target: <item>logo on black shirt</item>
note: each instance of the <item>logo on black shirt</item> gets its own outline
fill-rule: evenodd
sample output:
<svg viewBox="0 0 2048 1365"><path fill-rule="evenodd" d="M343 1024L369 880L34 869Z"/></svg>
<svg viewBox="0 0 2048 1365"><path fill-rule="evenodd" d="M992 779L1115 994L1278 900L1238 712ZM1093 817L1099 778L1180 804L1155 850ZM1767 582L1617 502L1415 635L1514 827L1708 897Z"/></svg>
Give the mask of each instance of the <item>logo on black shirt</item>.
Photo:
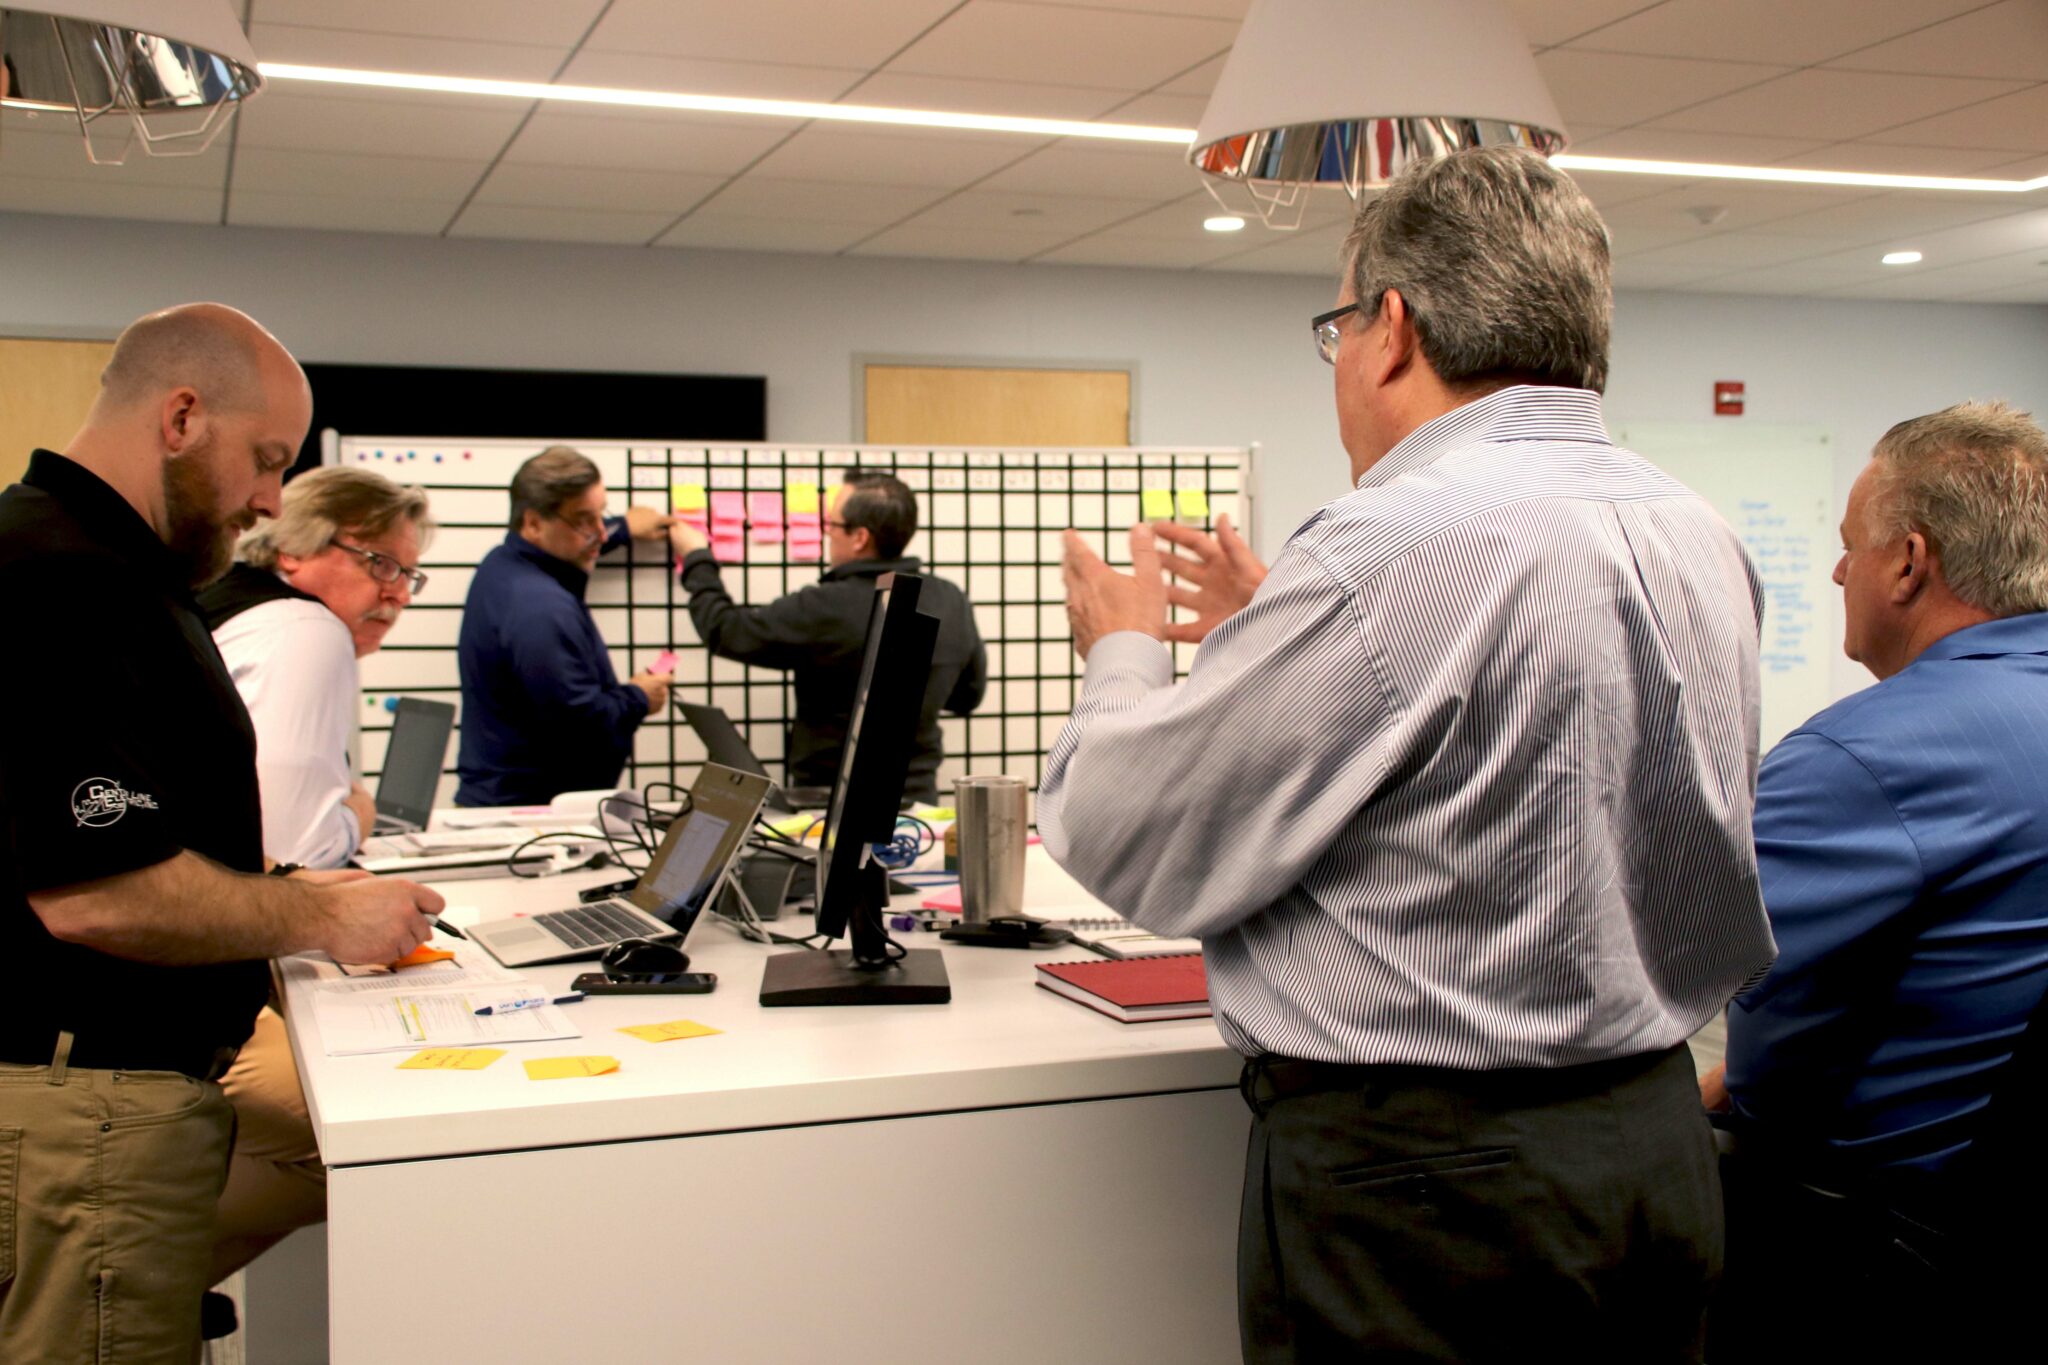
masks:
<svg viewBox="0 0 2048 1365"><path fill-rule="evenodd" d="M131 807L149 810L158 809L155 798L146 794L130 792L113 779L96 777L87 779L74 788L71 799L72 812L80 826L103 827L116 823Z"/></svg>

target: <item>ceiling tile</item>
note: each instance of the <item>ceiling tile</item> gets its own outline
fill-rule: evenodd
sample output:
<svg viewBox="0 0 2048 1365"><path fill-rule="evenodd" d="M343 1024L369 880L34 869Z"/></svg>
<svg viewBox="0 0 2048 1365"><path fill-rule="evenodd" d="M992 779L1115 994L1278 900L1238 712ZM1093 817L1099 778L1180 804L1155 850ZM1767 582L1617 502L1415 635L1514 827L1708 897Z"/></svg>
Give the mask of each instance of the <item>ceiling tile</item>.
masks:
<svg viewBox="0 0 2048 1365"><path fill-rule="evenodd" d="M1816 295L1868 280L1874 270L1883 269L1872 260L1865 268L1818 261L1805 261L1708 277L1691 286L1703 292L1772 295Z"/></svg>
<svg viewBox="0 0 2048 1365"><path fill-rule="evenodd" d="M1877 192L1864 188L1810 187L1709 180L1688 182L1602 212L1611 226L1638 225L1651 229L1690 224L1694 235L1709 235L1753 228L1798 214L1854 203L1874 196Z"/></svg>
<svg viewBox="0 0 2048 1365"><path fill-rule="evenodd" d="M1506 0L1508 9L1531 44L1541 47L1576 39L1643 8L1652 0Z"/></svg>
<svg viewBox="0 0 2048 1365"><path fill-rule="evenodd" d="M1072 120L1092 120L1120 102L1118 93L1087 87L915 75L881 71L861 81L840 102L859 105Z"/></svg>
<svg viewBox="0 0 2048 1365"><path fill-rule="evenodd" d="M786 120L722 119L648 111L648 117L623 117L591 114L567 106L542 106L503 154L505 162L587 166L683 173L734 174L790 136L798 125Z"/></svg>
<svg viewBox="0 0 2048 1365"><path fill-rule="evenodd" d="M1078 140L1067 140L1036 151L987 179L983 188L1064 195L1170 198L1201 190L1202 173L1187 163L1180 149L1155 145L1114 150Z"/></svg>
<svg viewBox="0 0 2048 1365"><path fill-rule="evenodd" d="M480 42L257 22L248 29L251 43L263 61L507 80L550 81L571 50L568 45L542 46L519 42ZM292 83L278 82L287 89Z"/></svg>
<svg viewBox="0 0 2048 1365"><path fill-rule="evenodd" d="M908 225L948 229L969 236L985 231L997 233L1049 233L1057 243L1153 209L1157 201L1132 197L1107 198L1019 193L976 188L947 197L919 213Z"/></svg>
<svg viewBox="0 0 2048 1365"><path fill-rule="evenodd" d="M1909 175L1974 176L2011 163L2012 153L2008 150L1918 147L1876 141L1841 142L1783 158L1777 163L1792 167ZM2000 171L1994 178L2017 178Z"/></svg>
<svg viewBox="0 0 2048 1365"><path fill-rule="evenodd" d="M1726 267L1701 267L1682 264L1653 264L1637 258L1627 261L1616 261L1613 286L1618 290L1653 290L1679 288L1726 273Z"/></svg>
<svg viewBox="0 0 2048 1365"><path fill-rule="evenodd" d="M1147 126L1196 129L1207 107L1208 97L1159 92L1143 94L1119 103L1103 117L1102 121Z"/></svg>
<svg viewBox="0 0 2048 1365"><path fill-rule="evenodd" d="M483 158L449 159L333 153L241 146L236 149L232 183L237 193L248 192L279 196L322 195L443 200L451 213L483 176L490 163Z"/></svg>
<svg viewBox="0 0 2048 1365"><path fill-rule="evenodd" d="M716 202L688 218L658 240L654 245L666 247L831 254L841 251L871 231L869 225L774 217L757 217L717 213Z"/></svg>
<svg viewBox="0 0 2048 1365"><path fill-rule="evenodd" d="M887 70L932 75L1031 81L1056 70L1066 82L1132 92L1144 91L1231 47L1239 25L1230 21L1107 10L1047 7L1004 0L976 0L955 12L888 64Z"/></svg>
<svg viewBox="0 0 2048 1365"><path fill-rule="evenodd" d="M1866 70L2048 81L2048 7L2036 0L2008 0L1840 57L1830 65Z"/></svg>
<svg viewBox="0 0 2048 1365"><path fill-rule="evenodd" d="M1888 249L1909 247L1917 234L1956 227L2009 215L2018 207L2005 195L1967 194L1886 193L1866 199L1781 218L1769 224L1773 234L1821 237L1840 244L1886 243Z"/></svg>
<svg viewBox="0 0 2048 1365"><path fill-rule="evenodd" d="M1174 242L1145 238L1119 238L1092 236L1068 243L1036 257L1035 262L1058 264L1186 269L1216 261L1226 253L1212 233L1209 241Z"/></svg>
<svg viewBox="0 0 2048 1365"><path fill-rule="evenodd" d="M1771 266L1823 254L1826 246L1808 238L1781 236L1760 232L1722 232L1681 244L1654 249L1628 258L1648 264L1690 268L1730 270Z"/></svg>
<svg viewBox="0 0 2048 1365"><path fill-rule="evenodd" d="M686 211L725 182L725 176L630 170L600 167L552 166L500 162L476 192L474 204L577 207L613 213L647 212L665 215L665 222Z"/></svg>
<svg viewBox="0 0 2048 1365"><path fill-rule="evenodd" d="M1580 41L1580 45L1613 51L1732 60L1753 60L1763 52L1791 65L1821 62L1953 16L1983 4L1984 0L1804 0L1792 5L1780 0L1667 0L1598 30Z"/></svg>
<svg viewBox="0 0 2048 1365"><path fill-rule="evenodd" d="M1205 192L1197 192L1101 230L1098 236L1107 239L1124 239L1209 245L1221 253L1239 253L1258 238L1254 234L1271 233L1253 218L1238 233L1222 234L1208 232L1201 226L1205 219L1222 213L1215 200Z"/></svg>
<svg viewBox="0 0 2048 1365"><path fill-rule="evenodd" d="M2014 91L2014 83L1931 76L1920 77L1812 68L1660 118L1652 126L1711 132L1745 133L1844 140L1862 137L1922 118L1995 98ZM1913 142L1893 131L1887 140Z"/></svg>
<svg viewBox="0 0 2048 1365"><path fill-rule="evenodd" d="M1787 74L1789 66L1717 61L1704 61L1556 48L1537 56L1537 65L1569 127L1581 122L1612 126L1634 124Z"/></svg>
<svg viewBox="0 0 2048 1365"><path fill-rule="evenodd" d="M916 225L895 227L849 249L846 254L861 256L883 256L1018 262L1058 245L1073 234L1059 231L986 231L962 232L952 227Z"/></svg>
<svg viewBox="0 0 2048 1365"><path fill-rule="evenodd" d="M1907 268L1889 270L1865 283L1848 286L1835 292L1844 297L1913 299L1932 300L1949 299L1993 291L2002 293L2030 288L2047 272L2031 253L1996 261L1970 263L1946 269Z"/></svg>
<svg viewBox="0 0 2048 1365"><path fill-rule="evenodd" d="M151 156L137 142L131 146L124 164L95 164L88 157L85 141L74 120L67 126L61 118L46 114L34 118L24 111L9 110L0 126L0 181L20 176L123 187L117 195L155 187L206 190L217 194L225 182L228 163L228 133L223 133L205 153L195 156ZM95 133L95 144L105 156L118 153L120 139L109 134L120 125L111 122L107 131Z"/></svg>
<svg viewBox="0 0 2048 1365"><path fill-rule="evenodd" d="M675 215L663 212L612 213L592 210L521 205L472 203L448 231L452 237L550 240L561 242L642 245L668 226Z"/></svg>
<svg viewBox="0 0 2048 1365"><path fill-rule="evenodd" d="M1915 233L1911 247L1922 251L1926 259L1922 264L1906 268L1915 274L1932 273L1967 264L2021 254L2048 255L2048 209L2034 209L1964 225ZM1827 259L1866 259L1871 248L1864 246L1831 253Z"/></svg>
<svg viewBox="0 0 2048 1365"><path fill-rule="evenodd" d="M818 3L814 0L749 0L743 5L727 0L614 0L588 41L586 50L751 61L769 55L792 64L868 68L876 67L948 13L959 0L891 0L887 3Z"/></svg>
<svg viewBox="0 0 2048 1365"><path fill-rule="evenodd" d="M1630 128L1588 137L1572 145L1570 151L1588 155L1744 165L1771 165L1831 144L1821 139L1692 132L1661 128Z"/></svg>
<svg viewBox="0 0 2048 1365"><path fill-rule="evenodd" d="M858 184L846 182L782 180L752 174L728 184L696 214L763 219L786 218L792 221L847 224L849 241L877 227L897 223L922 209L944 193L941 189Z"/></svg>
<svg viewBox="0 0 2048 1365"><path fill-rule="evenodd" d="M1056 9L1076 8L1089 9L1115 9L1151 13L1219 19L1241 22L1249 10L1252 0L1017 0L1021 3Z"/></svg>
<svg viewBox="0 0 2048 1365"><path fill-rule="evenodd" d="M863 75L858 68L683 58L645 53L596 52L585 49L576 55L563 72L562 83L624 89L768 99L832 102Z"/></svg>
<svg viewBox="0 0 2048 1365"><path fill-rule="evenodd" d="M1179 94L1200 96L1206 99L1212 92L1227 61L1228 54L1224 53L1207 60L1156 87L1159 93Z"/></svg>
<svg viewBox="0 0 2048 1365"><path fill-rule="evenodd" d="M252 22L333 27L372 33L405 34L480 41L508 41L567 49L578 41L605 6L606 0L553 0L518 5L516 15L503 0L359 0L252 0Z"/></svg>
<svg viewBox="0 0 2048 1365"><path fill-rule="evenodd" d="M2048 86L2037 87L1887 130L1883 141L1922 146L2006 149L2018 152L2048 152Z"/></svg>
<svg viewBox="0 0 2048 1365"><path fill-rule="evenodd" d="M1015 136L893 128L887 130L815 123L798 132L768 156L750 173L774 178L957 188L992 173L1045 143Z"/></svg>
<svg viewBox="0 0 2048 1365"><path fill-rule="evenodd" d="M238 187L229 198L228 222L235 226L272 227L429 235L438 235L459 206L461 197L439 200L406 198L393 195L288 194L244 190Z"/></svg>
<svg viewBox="0 0 2048 1365"><path fill-rule="evenodd" d="M0 176L0 211L199 223L218 223L222 204L221 190L107 180L101 181L8 175Z"/></svg>
<svg viewBox="0 0 2048 1365"><path fill-rule="evenodd" d="M1334 289L1342 268L1342 256L1345 234L1339 224L1287 233L1276 233L1253 224L1238 236L1253 239L1243 244L1244 249L1210 267L1323 275L1329 278Z"/></svg>
<svg viewBox="0 0 2048 1365"><path fill-rule="evenodd" d="M350 153L385 153L460 159L493 157L504 146L530 107L530 102L455 96L415 96L381 92L360 98L273 88L240 112L239 145Z"/></svg>

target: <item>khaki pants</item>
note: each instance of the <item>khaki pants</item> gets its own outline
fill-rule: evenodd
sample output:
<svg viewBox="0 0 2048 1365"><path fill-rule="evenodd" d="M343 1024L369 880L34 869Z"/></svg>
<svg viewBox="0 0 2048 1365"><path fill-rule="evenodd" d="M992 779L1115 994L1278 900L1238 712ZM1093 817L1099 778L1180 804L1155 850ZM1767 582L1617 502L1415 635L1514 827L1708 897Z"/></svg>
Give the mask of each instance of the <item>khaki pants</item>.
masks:
<svg viewBox="0 0 2048 1365"><path fill-rule="evenodd" d="M303 1091L282 1018L269 1006L260 1012L251 1035L220 1082L236 1116L235 1140L227 1183L218 1208L210 1283L218 1283L294 1230L324 1221L326 1214L326 1175L311 1128Z"/></svg>
<svg viewBox="0 0 2048 1365"><path fill-rule="evenodd" d="M65 1034L51 1066L0 1065L0 1359L66 1365L72 1362L161 1362L188 1365L197 1355L201 1296L206 1288L216 1203L224 1184L234 1119L219 1086L176 1073L69 1069L70 1035Z"/></svg>

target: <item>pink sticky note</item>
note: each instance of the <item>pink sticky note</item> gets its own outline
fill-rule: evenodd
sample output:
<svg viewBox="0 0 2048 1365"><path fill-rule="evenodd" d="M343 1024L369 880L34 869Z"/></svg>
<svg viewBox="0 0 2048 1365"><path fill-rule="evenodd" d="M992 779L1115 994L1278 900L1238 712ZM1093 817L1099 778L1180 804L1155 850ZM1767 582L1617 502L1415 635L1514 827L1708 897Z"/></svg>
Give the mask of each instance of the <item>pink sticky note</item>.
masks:
<svg viewBox="0 0 2048 1365"><path fill-rule="evenodd" d="M787 549L788 557L793 560L814 560L820 557L821 543L818 539L801 537L792 530Z"/></svg>
<svg viewBox="0 0 2048 1365"><path fill-rule="evenodd" d="M652 665L650 671L654 673L673 673L677 665L678 659L674 650L665 650L657 656Z"/></svg>
<svg viewBox="0 0 2048 1365"><path fill-rule="evenodd" d="M744 557L744 539L738 536L717 536L712 539L710 547L715 559L722 563L740 562Z"/></svg>
<svg viewBox="0 0 2048 1365"><path fill-rule="evenodd" d="M708 535L708 521L706 512L702 510L691 512L685 512L677 518L701 534Z"/></svg>
<svg viewBox="0 0 2048 1365"><path fill-rule="evenodd" d="M748 494L748 513L750 520L757 522L772 521L780 524L783 514L783 494L775 491L756 491Z"/></svg>
<svg viewBox="0 0 2048 1365"><path fill-rule="evenodd" d="M745 496L738 492L712 492L709 499L711 519L714 523L735 523L745 521Z"/></svg>

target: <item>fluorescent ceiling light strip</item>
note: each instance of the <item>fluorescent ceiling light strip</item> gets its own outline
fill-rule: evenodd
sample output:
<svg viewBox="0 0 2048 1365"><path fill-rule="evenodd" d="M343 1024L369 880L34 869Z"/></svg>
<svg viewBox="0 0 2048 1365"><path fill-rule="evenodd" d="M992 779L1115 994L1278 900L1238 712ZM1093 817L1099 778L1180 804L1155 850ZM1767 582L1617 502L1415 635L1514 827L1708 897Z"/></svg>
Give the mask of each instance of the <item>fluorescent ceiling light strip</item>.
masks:
<svg viewBox="0 0 2048 1365"><path fill-rule="evenodd" d="M1030 134L1053 137L1074 137L1187 145L1193 138L1193 130L1152 126L703 95L502 80L438 76L263 62L260 69L266 79L313 81L344 85L616 106Z"/></svg>
<svg viewBox="0 0 2048 1365"><path fill-rule="evenodd" d="M1554 165L1569 170L1676 176L1698 179L1717 179L1892 189L2025 193L2048 187L2048 175L2025 181L1836 171L1602 157L1564 153L1552 158Z"/></svg>
<svg viewBox="0 0 2048 1365"><path fill-rule="evenodd" d="M310 81L364 87L630 107L1083 138L1189 145L1196 135L1193 129L797 101L788 101L273 63L262 63L260 69L265 79ZM1567 153L1551 158L1560 169L1712 179L1892 189L2025 193L2048 187L2048 175L2025 181L1817 170L1591 156Z"/></svg>

